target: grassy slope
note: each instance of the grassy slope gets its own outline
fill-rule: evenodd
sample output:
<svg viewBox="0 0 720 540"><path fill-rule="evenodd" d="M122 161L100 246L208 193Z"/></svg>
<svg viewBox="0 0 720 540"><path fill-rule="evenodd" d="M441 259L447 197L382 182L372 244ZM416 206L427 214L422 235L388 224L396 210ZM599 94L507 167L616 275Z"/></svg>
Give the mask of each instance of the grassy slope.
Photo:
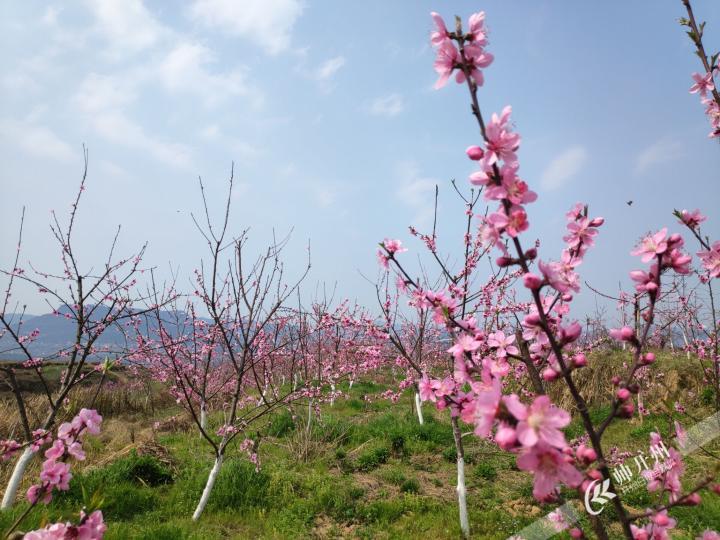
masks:
<svg viewBox="0 0 720 540"><path fill-rule="evenodd" d="M26 529L47 520L73 519L84 498L97 491L103 497L102 509L109 524L107 539L179 539L348 537L353 538L459 538L454 492L455 476L454 451L447 413L425 409L426 426L417 425L409 395L396 404L380 401L368 403L361 398L383 389L371 383L358 383L349 392L350 398L325 407L308 435L304 427L306 408L298 407L297 426L288 412L277 413L262 430L265 434L260 447L262 467L258 473L238 451L231 452L200 523L189 520L212 463L207 447L194 432L179 430L152 433L153 419L140 415L109 418L101 437L87 440L90 449L84 471L78 467L70 492L59 497L46 509L36 510L26 522ZM505 538L553 509L555 505L540 505L531 498L532 485L530 476L515 469L513 458L475 437L466 437L468 461L468 502L474 538ZM647 450L649 432L656 429L668 434L670 422L668 415L652 415L642 420L617 422L608 430L608 445L617 444L622 451ZM720 525L720 500L707 496L700 508L680 508L672 513L681 519L682 532L675 537L692 538L705 528ZM716 460L696 454L686 460L688 484ZM634 490L626 501L638 511L653 501L644 489ZM19 505L11 514L0 514L0 530L4 530L24 505ZM576 419L568 429L568 436L578 435L581 429ZM710 410L692 410L696 418L706 417ZM168 408L157 414L168 416L178 411ZM681 422L690 426L694 420L680 416ZM601 419L603 411L595 409L595 415Z"/></svg>

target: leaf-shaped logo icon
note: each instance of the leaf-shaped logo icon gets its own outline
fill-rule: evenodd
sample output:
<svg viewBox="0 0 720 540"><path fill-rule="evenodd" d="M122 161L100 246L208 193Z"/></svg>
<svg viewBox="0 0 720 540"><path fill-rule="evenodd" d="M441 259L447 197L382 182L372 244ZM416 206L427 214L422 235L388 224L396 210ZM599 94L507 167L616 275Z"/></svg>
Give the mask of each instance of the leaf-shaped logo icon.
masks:
<svg viewBox="0 0 720 540"><path fill-rule="evenodd" d="M585 494L585 502L586 510L592 515L597 515L601 513L603 508L601 507L598 511L593 510L590 504L591 502L602 506L606 504L617 495L610 491L610 478L603 480L602 484L596 484L597 480L594 480L587 488ZM588 497L592 488L592 498Z"/></svg>

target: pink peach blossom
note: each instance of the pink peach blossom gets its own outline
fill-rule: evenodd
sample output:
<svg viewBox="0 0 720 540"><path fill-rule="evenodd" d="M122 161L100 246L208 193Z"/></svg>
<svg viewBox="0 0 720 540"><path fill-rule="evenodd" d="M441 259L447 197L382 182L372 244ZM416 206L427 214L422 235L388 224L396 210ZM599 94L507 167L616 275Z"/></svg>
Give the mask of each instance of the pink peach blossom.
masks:
<svg viewBox="0 0 720 540"><path fill-rule="evenodd" d="M713 77L712 73L708 73L702 74L696 72L692 74L692 77L695 82L688 91L692 94L698 93L702 96L705 97L708 92L712 92L715 88Z"/></svg>
<svg viewBox="0 0 720 540"><path fill-rule="evenodd" d="M635 249L631 251L631 255L641 256L641 261L647 263L655 257L662 254L666 251L668 246L667 241L667 228L664 228L657 232L658 233L651 234L643 238Z"/></svg>
<svg viewBox="0 0 720 540"><path fill-rule="evenodd" d="M553 405L548 397L543 395L536 398L529 408L521 403L517 395L512 394L503 398L504 403L512 415L518 420L517 431L518 440L524 447L531 447L541 442L561 449L567 445L564 435L559 429L568 425L570 421L569 413Z"/></svg>
<svg viewBox="0 0 720 540"><path fill-rule="evenodd" d="M540 442L532 447L526 447L516 461L519 469L534 473L534 481L533 496L539 500L546 500L554 494L558 483L563 483L572 487L579 486L584 476L568 461L567 456L557 449L544 443Z"/></svg>

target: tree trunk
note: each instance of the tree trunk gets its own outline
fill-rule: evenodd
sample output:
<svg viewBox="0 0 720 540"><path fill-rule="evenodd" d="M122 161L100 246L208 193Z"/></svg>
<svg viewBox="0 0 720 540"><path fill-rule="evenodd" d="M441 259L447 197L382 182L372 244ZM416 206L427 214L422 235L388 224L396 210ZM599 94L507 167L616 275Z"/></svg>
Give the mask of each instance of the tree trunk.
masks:
<svg viewBox="0 0 720 540"><path fill-rule="evenodd" d="M414 395L415 401L415 406L418 419L420 425L424 425L424 419L422 411L422 405L419 393L416 391Z"/></svg>
<svg viewBox="0 0 720 540"><path fill-rule="evenodd" d="M209 474L207 482L197 507L192 517L192 521L197 521L200 517L206 506L211 492L214 486L221 467L222 465L223 459L222 455L218 455L215 460L214 465Z"/></svg>
<svg viewBox="0 0 720 540"><path fill-rule="evenodd" d="M686 350L686 358L689 360L691 357L687 335L684 329L682 329L682 335L684 343Z"/></svg>
<svg viewBox="0 0 720 540"><path fill-rule="evenodd" d="M13 505L25 471L27 466L35 454L30 447L26 447L25 449L18 459L8 482L0 507L0 509L5 510L10 509Z"/></svg>
<svg viewBox="0 0 720 540"><path fill-rule="evenodd" d="M205 430L207 429L207 409L206 402L202 399L200 406L200 424L202 429Z"/></svg>
<svg viewBox="0 0 720 540"><path fill-rule="evenodd" d="M310 432L312 420L312 399L309 399L308 404L308 415L306 427L306 433L309 434Z"/></svg>
<svg viewBox="0 0 720 540"><path fill-rule="evenodd" d="M457 485L456 489L458 498L458 507L459 511L460 527L464 538L469 538L470 534L466 496L465 474L464 453L461 431L456 417L452 417L452 426L456 449L457 461Z"/></svg>

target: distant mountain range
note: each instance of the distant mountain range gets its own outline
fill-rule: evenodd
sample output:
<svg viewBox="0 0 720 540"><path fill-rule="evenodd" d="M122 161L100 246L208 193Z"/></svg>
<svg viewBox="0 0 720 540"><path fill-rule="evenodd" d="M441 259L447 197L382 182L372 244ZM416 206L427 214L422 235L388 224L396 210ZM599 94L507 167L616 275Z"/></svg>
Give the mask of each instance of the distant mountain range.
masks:
<svg viewBox="0 0 720 540"><path fill-rule="evenodd" d="M75 340L76 322L62 315L67 312L67 308L61 308L59 316L51 313L40 315L23 314L22 334L27 335L35 330L39 330L39 336L30 343L26 344L27 348L34 357L46 357L72 345ZM109 347L113 350L119 350L126 346L126 338L120 328L114 325L105 329L96 342L96 347ZM0 361L5 360L17 361L28 358L21 351L12 349L16 349L17 345L11 337L4 335L0 340ZM165 321L184 320L187 316L186 312L177 311L162 311L161 315ZM140 330L144 335L153 334L158 325L150 320L149 324L143 323ZM93 316L93 320L97 320L107 313L108 307L102 305L97 307ZM15 329L20 315L7 313L6 318L12 322L11 326ZM134 329L128 325L129 320L125 319L120 323L124 325L129 336L133 335Z"/></svg>

